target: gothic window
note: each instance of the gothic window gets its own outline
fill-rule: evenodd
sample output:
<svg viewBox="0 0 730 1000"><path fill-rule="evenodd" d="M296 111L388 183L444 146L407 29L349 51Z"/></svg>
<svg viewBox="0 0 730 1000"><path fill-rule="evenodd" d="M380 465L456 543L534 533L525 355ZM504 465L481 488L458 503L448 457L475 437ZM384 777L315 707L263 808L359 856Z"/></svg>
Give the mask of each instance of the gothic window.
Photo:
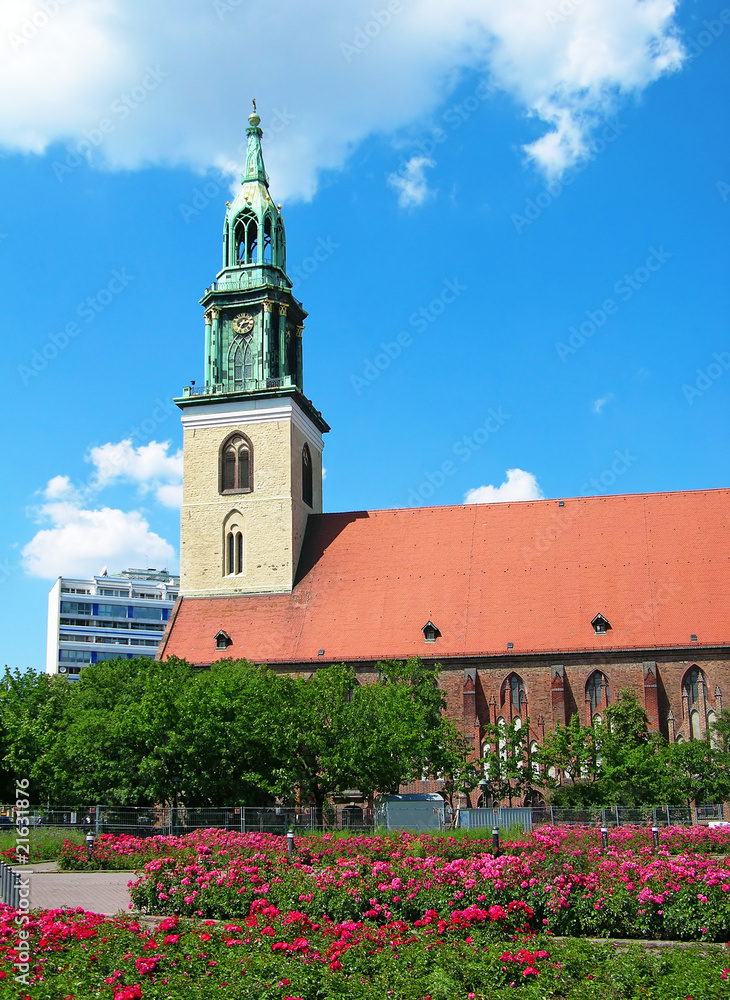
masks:
<svg viewBox="0 0 730 1000"><path fill-rule="evenodd" d="M311 508L313 507L313 481L311 455L308 445L305 442L302 452L302 497L304 502Z"/></svg>
<svg viewBox="0 0 730 1000"><path fill-rule="evenodd" d="M264 224L263 257L263 263L272 263L272 226L271 217L267 215Z"/></svg>
<svg viewBox="0 0 730 1000"><path fill-rule="evenodd" d="M280 268L285 268L285 238L283 225L280 220L276 226L275 234L276 252L276 258L275 262Z"/></svg>
<svg viewBox="0 0 730 1000"><path fill-rule="evenodd" d="M234 433L225 440L220 451L220 477L219 492L224 493L242 493L253 492L253 449L250 440L240 433Z"/></svg>
<svg viewBox="0 0 730 1000"><path fill-rule="evenodd" d="M538 760L539 746L537 742L531 741L529 748L529 753L531 769L535 777L540 777L540 765Z"/></svg>
<svg viewBox="0 0 730 1000"><path fill-rule="evenodd" d="M596 721L596 713L606 707L609 701L609 686L607 677L599 671L595 671L589 678L585 687L585 700L590 706L590 715L591 721Z"/></svg>
<svg viewBox="0 0 730 1000"><path fill-rule="evenodd" d="M683 692L683 696L687 698L688 702L688 707L691 709L695 704L699 702L700 688L700 683L705 683L705 679L703 673L697 666L693 666L685 675L682 686Z"/></svg>
<svg viewBox="0 0 730 1000"><path fill-rule="evenodd" d="M225 520L223 532L223 576L230 576L239 575L245 572L244 551L243 519L239 511L232 511Z"/></svg>
<svg viewBox="0 0 730 1000"><path fill-rule="evenodd" d="M250 336L235 340L232 350L233 374L234 389L238 391L246 388L246 382L253 378L253 362L252 339Z"/></svg>
<svg viewBox="0 0 730 1000"><path fill-rule="evenodd" d="M515 673L511 673L505 680L502 685L501 694L501 704L502 708L508 707L511 717L520 716L522 715L527 703L526 691L522 678Z"/></svg>
<svg viewBox="0 0 730 1000"><path fill-rule="evenodd" d="M257 263L258 247L258 221L252 212L246 211L237 221L235 227L235 245L238 265Z"/></svg>

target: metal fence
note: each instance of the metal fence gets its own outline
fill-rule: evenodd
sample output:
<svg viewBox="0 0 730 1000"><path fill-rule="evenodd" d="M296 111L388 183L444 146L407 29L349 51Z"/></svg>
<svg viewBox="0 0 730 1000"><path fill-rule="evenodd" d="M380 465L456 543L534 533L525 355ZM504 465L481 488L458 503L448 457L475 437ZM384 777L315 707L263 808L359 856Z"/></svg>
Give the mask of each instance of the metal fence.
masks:
<svg viewBox="0 0 730 1000"><path fill-rule="evenodd" d="M368 832L376 828L374 811L365 806L353 805L326 806L323 810L312 807L263 807L241 806L217 807L125 807L100 804L84 808L33 808L27 811L27 824L32 829L50 828L80 832L130 834L137 836L182 835L200 829L215 828L241 832L258 832L283 835L292 827L298 835L310 830ZM526 832L541 825L568 826L651 826L702 825L723 819L723 805L714 804L693 806L662 806L633 809L618 807L572 810L547 807L483 808L446 811L445 827L475 830L491 830L496 825L502 832L513 831L517 827ZM13 806L0 806L0 829L14 827Z"/></svg>
<svg viewBox="0 0 730 1000"><path fill-rule="evenodd" d="M3 862L0 862L0 901L6 904L14 909L18 909L20 904L21 874L14 871L12 867Z"/></svg>
<svg viewBox="0 0 730 1000"><path fill-rule="evenodd" d="M35 830L49 828L81 832L131 834L136 836L179 835L190 833L198 829L215 828L240 832L259 832L284 835L290 827L299 833L307 830L368 831L374 827L374 812L366 807L351 805L316 808L230 806L226 807L125 807L100 804L83 808L72 807L47 809L36 807L28 810L28 826ZM13 806L0 807L0 815L4 814L12 819Z"/></svg>

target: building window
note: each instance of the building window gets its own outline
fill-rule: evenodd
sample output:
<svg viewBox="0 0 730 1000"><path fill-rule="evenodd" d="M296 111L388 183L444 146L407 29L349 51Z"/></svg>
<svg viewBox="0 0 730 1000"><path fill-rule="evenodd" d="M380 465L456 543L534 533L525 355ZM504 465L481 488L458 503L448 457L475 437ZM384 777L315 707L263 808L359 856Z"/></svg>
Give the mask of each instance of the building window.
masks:
<svg viewBox="0 0 730 1000"><path fill-rule="evenodd" d="M236 222L234 237L236 250L237 264L242 265L256 263L258 254L258 224L256 218L251 211L246 211Z"/></svg>
<svg viewBox="0 0 730 1000"><path fill-rule="evenodd" d="M134 607L133 612L134 619L145 619L159 621L163 619L163 609L159 608L138 607Z"/></svg>
<svg viewBox="0 0 730 1000"><path fill-rule="evenodd" d="M429 620L422 628L422 631L426 642L435 642L437 638L441 636L440 630Z"/></svg>
<svg viewBox="0 0 730 1000"><path fill-rule="evenodd" d="M603 615L599 614L594 617L591 623L595 634L604 634L611 629L611 625Z"/></svg>
<svg viewBox="0 0 730 1000"><path fill-rule="evenodd" d="M225 440L220 451L220 493L247 493L253 491L253 450L250 440L244 435L237 432Z"/></svg>
<svg viewBox="0 0 730 1000"><path fill-rule="evenodd" d="M311 508L313 507L313 483L311 453L307 444L305 442L302 452L302 497L304 502Z"/></svg>
<svg viewBox="0 0 730 1000"><path fill-rule="evenodd" d="M220 630L215 637L216 649L219 650L226 650L232 643L232 639L224 630Z"/></svg>
<svg viewBox="0 0 730 1000"><path fill-rule="evenodd" d="M592 722L601 721L595 714L605 708L609 702L609 686L607 677L599 671L595 671L589 678L585 687L585 700L590 706L590 717Z"/></svg>
<svg viewBox="0 0 730 1000"><path fill-rule="evenodd" d="M501 705L503 709L507 706L509 706L511 717L521 716L526 708L527 700L525 687L522 678L515 673L511 673L505 680L502 685L501 694Z"/></svg>
<svg viewBox="0 0 730 1000"><path fill-rule="evenodd" d="M244 574L245 569L244 536L241 516L239 512L233 511L226 520L224 527L224 548L223 571L224 575L228 576Z"/></svg>
<svg viewBox="0 0 730 1000"><path fill-rule="evenodd" d="M128 614L128 607L125 605L117 605L99 604L97 613L99 617L120 618L127 618Z"/></svg>
<svg viewBox="0 0 730 1000"><path fill-rule="evenodd" d="M69 601L61 601L61 614L90 616L92 613L92 605L88 603L75 602Z"/></svg>
<svg viewBox="0 0 730 1000"><path fill-rule="evenodd" d="M685 675L682 686L683 690L683 695L688 699L688 703L690 708L699 702L700 690L700 683L705 683L705 679L703 673L697 666L693 666Z"/></svg>

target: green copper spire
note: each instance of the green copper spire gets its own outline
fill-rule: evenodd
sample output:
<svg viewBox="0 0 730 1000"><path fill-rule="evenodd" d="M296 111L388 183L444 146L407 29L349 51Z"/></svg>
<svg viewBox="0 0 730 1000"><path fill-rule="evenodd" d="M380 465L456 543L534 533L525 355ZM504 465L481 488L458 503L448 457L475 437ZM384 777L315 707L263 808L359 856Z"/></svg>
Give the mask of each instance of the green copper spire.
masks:
<svg viewBox="0 0 730 1000"><path fill-rule="evenodd" d="M186 386L182 399L203 403L215 396L230 402L265 396L296 396L299 404L319 426L326 427L319 413L303 395L302 335L307 314L292 292L292 283L286 273L286 235L281 210L272 200L263 157L261 120L255 107L248 119L246 159L242 171L241 186L232 202L226 204L223 232L223 263L216 279L200 299L205 311L205 376L203 386Z"/></svg>
<svg viewBox="0 0 730 1000"><path fill-rule="evenodd" d="M256 111L256 103L254 98L253 105L253 113L248 117L249 125L247 132L247 147L246 160L241 180L243 184L254 180L264 185L268 192L268 178L265 171L261 141L264 131L259 127L261 120Z"/></svg>

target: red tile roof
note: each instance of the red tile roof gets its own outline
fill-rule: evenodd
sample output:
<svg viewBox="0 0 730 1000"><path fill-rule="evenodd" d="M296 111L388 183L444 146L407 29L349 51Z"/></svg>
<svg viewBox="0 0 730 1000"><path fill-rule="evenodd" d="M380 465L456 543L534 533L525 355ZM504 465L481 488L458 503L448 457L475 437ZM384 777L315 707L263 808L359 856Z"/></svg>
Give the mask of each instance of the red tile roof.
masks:
<svg viewBox="0 0 730 1000"><path fill-rule="evenodd" d="M309 520L296 584L291 594L181 599L161 653L206 664L225 655L266 663L356 661L424 656L437 658L506 654L510 642L514 653L555 654L588 650L728 645L730 616L730 490L663 493L315 515ZM224 654L215 650L214 636L223 627L234 642ZM442 633L435 643L425 643L421 628L430 619ZM596 636L590 622L599 613L609 620L611 631Z"/></svg>

